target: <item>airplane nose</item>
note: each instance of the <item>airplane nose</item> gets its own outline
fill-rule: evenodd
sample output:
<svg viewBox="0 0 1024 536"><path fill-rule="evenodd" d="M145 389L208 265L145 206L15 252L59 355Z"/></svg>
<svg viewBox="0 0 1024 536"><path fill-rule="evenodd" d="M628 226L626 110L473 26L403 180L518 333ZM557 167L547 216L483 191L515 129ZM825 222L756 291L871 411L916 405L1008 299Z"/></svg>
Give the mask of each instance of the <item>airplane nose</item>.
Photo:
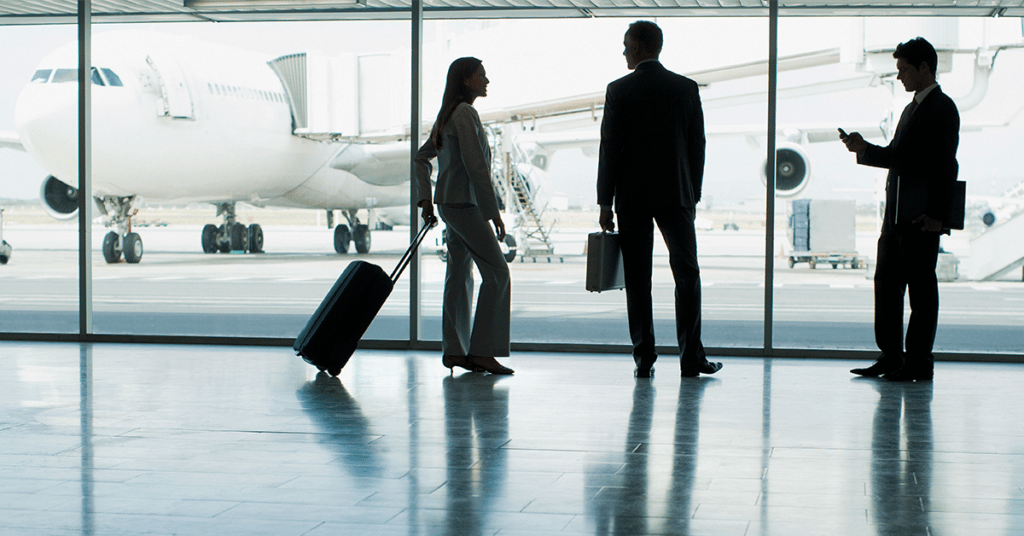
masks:
<svg viewBox="0 0 1024 536"><path fill-rule="evenodd" d="M77 84L31 84L20 94L15 107L15 126L20 138L28 153L48 171L67 183L75 183L77 174L77 127L78 123Z"/></svg>

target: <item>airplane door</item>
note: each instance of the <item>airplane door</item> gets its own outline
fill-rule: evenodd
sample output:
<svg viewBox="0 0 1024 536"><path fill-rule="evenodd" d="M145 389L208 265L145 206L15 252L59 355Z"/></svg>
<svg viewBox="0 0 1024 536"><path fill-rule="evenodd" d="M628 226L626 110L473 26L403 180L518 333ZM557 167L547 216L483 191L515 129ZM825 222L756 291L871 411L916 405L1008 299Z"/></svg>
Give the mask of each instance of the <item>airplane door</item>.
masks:
<svg viewBox="0 0 1024 536"><path fill-rule="evenodd" d="M150 53L145 60L153 70L161 93L161 100L157 108L157 115L166 116L177 119L194 119L193 106L186 78L180 66L173 58L157 53Z"/></svg>

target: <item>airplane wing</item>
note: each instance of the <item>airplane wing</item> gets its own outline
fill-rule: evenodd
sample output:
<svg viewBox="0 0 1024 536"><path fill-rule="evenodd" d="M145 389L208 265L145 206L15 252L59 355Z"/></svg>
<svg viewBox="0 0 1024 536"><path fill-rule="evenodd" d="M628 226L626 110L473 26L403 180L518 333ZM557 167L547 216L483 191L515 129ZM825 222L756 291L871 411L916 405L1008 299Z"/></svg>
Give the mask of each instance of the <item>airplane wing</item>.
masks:
<svg viewBox="0 0 1024 536"><path fill-rule="evenodd" d="M0 148L6 148L24 151L26 151L17 133L12 131L0 131Z"/></svg>
<svg viewBox="0 0 1024 536"><path fill-rule="evenodd" d="M600 143L600 133L596 128L578 131L550 132L541 132L521 135L523 140L534 143L544 151L553 151L574 148L594 147ZM837 127L832 124L788 124L777 129L777 137L799 143L839 142ZM743 136L762 137L766 135L766 124L739 124L737 125L716 125L707 127L705 133L708 138ZM879 124L865 124L844 124L842 127L850 132L859 132L866 138L883 138L883 133Z"/></svg>
<svg viewBox="0 0 1024 536"><path fill-rule="evenodd" d="M604 105L604 91L533 103L500 109L486 109L480 111L481 121L486 124L496 124L520 122L577 114L589 114L590 117L576 120L582 122L596 122ZM703 86L714 83L768 74L768 59L692 72L683 73ZM778 68L780 72L838 63L840 59L840 48L830 49L781 57L778 61ZM352 143L375 144L407 140L410 134L409 126L386 131L368 132L355 136L315 135L307 136L324 141L342 141ZM862 76L857 78L858 84L870 83L872 76ZM428 132L433 123L425 121L420 128L421 133Z"/></svg>

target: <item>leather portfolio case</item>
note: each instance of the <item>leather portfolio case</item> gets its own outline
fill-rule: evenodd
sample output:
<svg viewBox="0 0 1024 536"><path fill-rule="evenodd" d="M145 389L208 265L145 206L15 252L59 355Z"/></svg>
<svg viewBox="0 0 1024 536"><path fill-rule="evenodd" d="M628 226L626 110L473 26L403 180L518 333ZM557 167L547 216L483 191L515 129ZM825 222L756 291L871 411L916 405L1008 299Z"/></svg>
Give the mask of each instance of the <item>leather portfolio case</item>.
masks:
<svg viewBox="0 0 1024 536"><path fill-rule="evenodd" d="M596 232L588 235L587 254L586 290L593 292L599 292L624 288L624 277L622 267L622 257L619 244L619 237L617 233Z"/></svg>

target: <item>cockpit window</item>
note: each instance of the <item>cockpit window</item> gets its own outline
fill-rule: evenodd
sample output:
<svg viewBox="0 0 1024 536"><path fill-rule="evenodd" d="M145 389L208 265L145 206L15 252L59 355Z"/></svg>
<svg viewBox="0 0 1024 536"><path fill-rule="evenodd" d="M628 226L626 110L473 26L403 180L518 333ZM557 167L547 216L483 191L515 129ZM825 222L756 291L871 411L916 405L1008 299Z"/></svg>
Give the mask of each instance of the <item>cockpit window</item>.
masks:
<svg viewBox="0 0 1024 536"><path fill-rule="evenodd" d="M91 67L91 78L93 85L104 86L105 84L100 75L99 70L95 67Z"/></svg>
<svg viewBox="0 0 1024 536"><path fill-rule="evenodd" d="M123 84L120 78L113 71L108 68L100 68L107 81L109 86L123 87Z"/></svg>
<svg viewBox="0 0 1024 536"><path fill-rule="evenodd" d="M47 69L43 70L37 70L31 78L30 82L39 83L46 83L52 71L53 70Z"/></svg>
<svg viewBox="0 0 1024 536"><path fill-rule="evenodd" d="M103 86L114 86L123 87L122 81L114 72L107 68L100 68L92 67L90 80L94 85ZM53 71L53 76L51 83L77 82L78 78L78 73L77 69L57 69ZM36 72L32 79L33 82L44 83L49 75L50 70L41 70Z"/></svg>
<svg viewBox="0 0 1024 536"><path fill-rule="evenodd" d="M55 69L51 82L54 83L77 82L78 78L78 73L77 69Z"/></svg>

